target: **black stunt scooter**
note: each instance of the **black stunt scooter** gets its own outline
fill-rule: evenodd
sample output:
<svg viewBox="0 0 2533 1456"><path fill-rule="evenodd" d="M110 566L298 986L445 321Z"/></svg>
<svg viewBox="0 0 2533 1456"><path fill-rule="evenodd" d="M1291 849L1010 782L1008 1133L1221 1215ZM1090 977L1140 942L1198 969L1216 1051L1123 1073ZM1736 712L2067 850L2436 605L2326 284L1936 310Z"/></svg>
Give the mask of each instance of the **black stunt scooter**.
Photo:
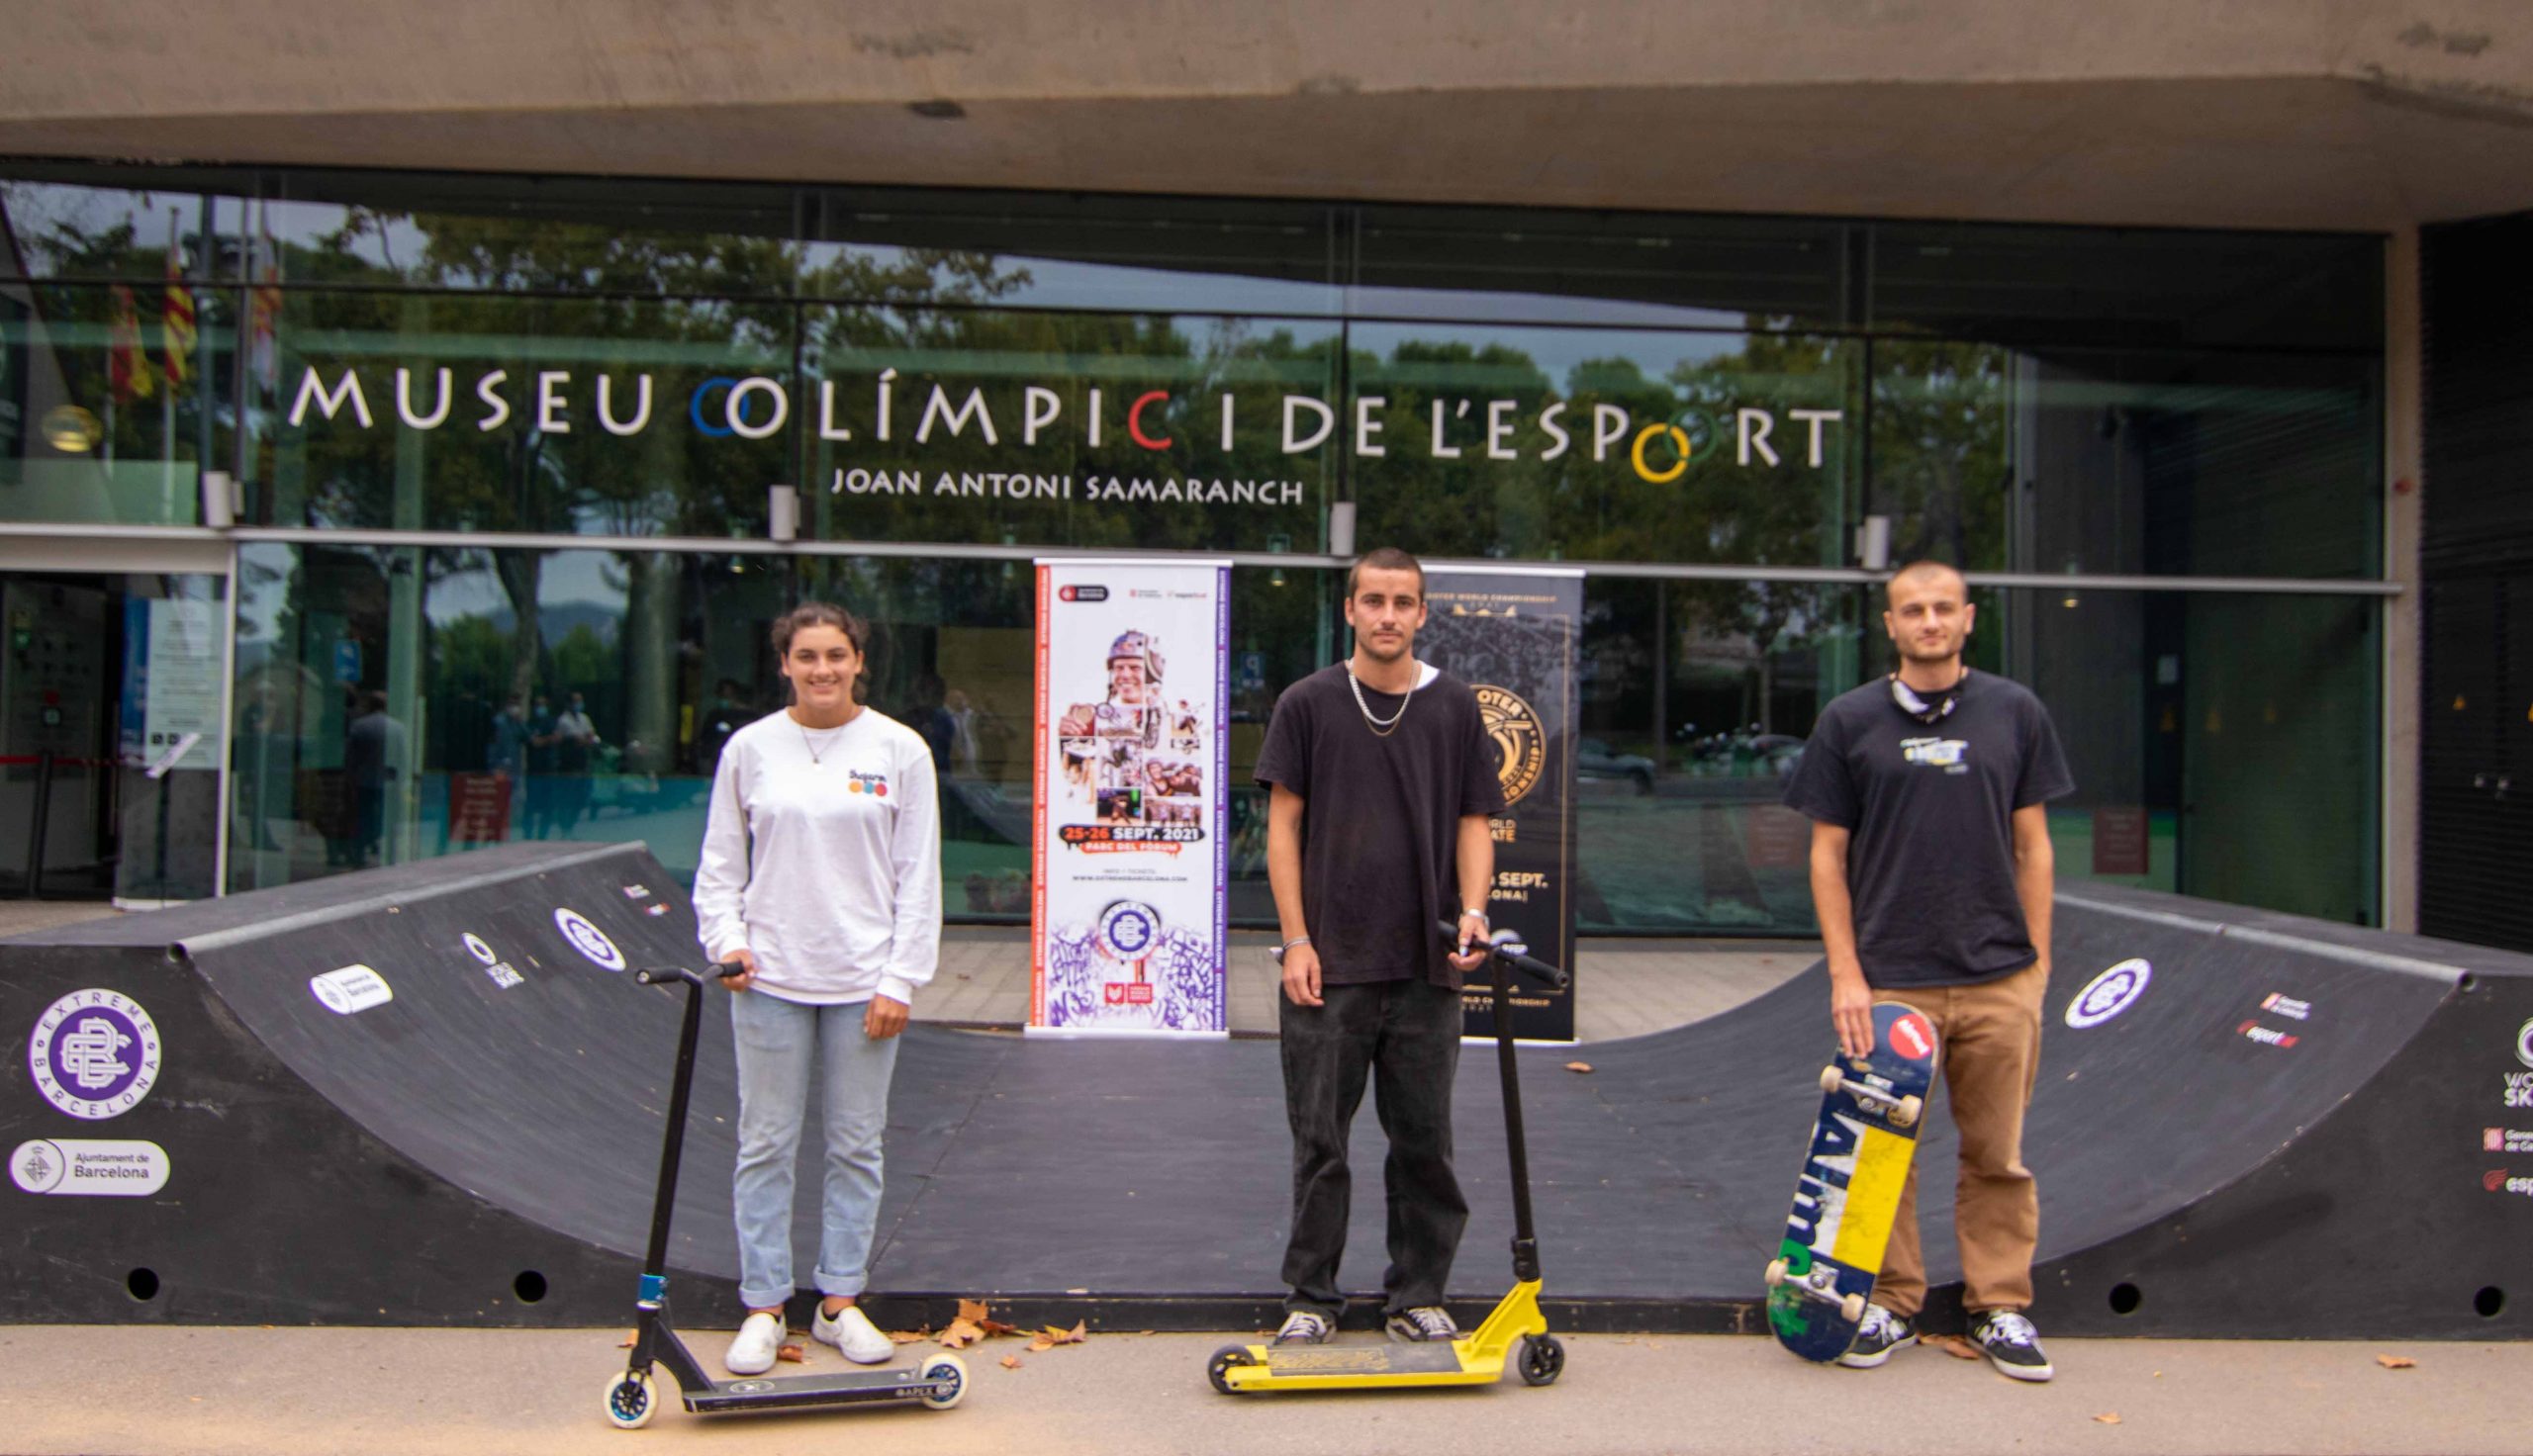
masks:
<svg viewBox="0 0 2533 1456"><path fill-rule="evenodd" d="M1566 972L1532 957L1510 931L1499 931L1491 944L1492 1007L1514 1203L1515 1234L1511 1244L1516 1283L1473 1332L1450 1343L1293 1346L1236 1344L1220 1348L1208 1361L1207 1374L1215 1389L1223 1394L1294 1391L1488 1385L1498 1381L1517 1339L1521 1345L1516 1368L1526 1385L1546 1386L1561 1375L1565 1354L1539 1306L1542 1275L1534 1228L1511 1014L1509 976L1515 968L1560 990L1570 982ZM1458 935L1455 925L1439 922L1447 939Z"/></svg>
<svg viewBox="0 0 2533 1456"><path fill-rule="evenodd" d="M603 1398L606 1419L621 1429L645 1426L659 1407L651 1366L664 1364L676 1382L685 1410L695 1413L756 1412L817 1409L862 1404L915 1402L942 1410L959 1404L968 1387L968 1370L957 1356L943 1351L927 1357L919 1367L714 1382L675 1332L669 1316L665 1268L670 1227L700 1035L704 977L685 968L637 970L635 979L648 986L683 980L688 990L648 1248L640 1284L635 1338L626 1370L609 1379ZM711 966L712 977L723 978L741 971L737 963Z"/></svg>

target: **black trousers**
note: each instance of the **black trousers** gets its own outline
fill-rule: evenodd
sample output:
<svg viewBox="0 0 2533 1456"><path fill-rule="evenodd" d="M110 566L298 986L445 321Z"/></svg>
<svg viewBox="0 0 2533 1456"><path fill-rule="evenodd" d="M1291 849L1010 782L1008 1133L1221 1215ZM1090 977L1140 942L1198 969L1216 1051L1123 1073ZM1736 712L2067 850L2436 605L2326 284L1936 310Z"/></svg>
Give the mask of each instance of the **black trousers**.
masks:
<svg viewBox="0 0 2533 1456"><path fill-rule="evenodd" d="M1467 1206L1453 1169L1452 1098L1462 1025L1460 996L1420 979L1324 987L1322 1007L1308 1008L1279 997L1282 1068L1294 1155L1294 1219L1281 1274L1291 1288L1286 1311L1310 1310L1334 1320L1345 1302L1337 1284L1350 1217L1349 1132L1371 1074L1378 1117L1389 1145L1384 1169L1389 1263L1383 1278L1386 1313L1443 1303L1445 1286L1466 1222Z"/></svg>

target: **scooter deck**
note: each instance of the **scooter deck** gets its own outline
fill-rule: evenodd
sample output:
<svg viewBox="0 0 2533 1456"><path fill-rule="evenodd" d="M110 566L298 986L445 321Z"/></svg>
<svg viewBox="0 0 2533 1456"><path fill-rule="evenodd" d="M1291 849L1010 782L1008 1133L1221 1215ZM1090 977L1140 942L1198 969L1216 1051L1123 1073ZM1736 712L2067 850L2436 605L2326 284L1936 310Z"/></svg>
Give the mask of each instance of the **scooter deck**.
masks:
<svg viewBox="0 0 2533 1456"><path fill-rule="evenodd" d="M1365 1376L1409 1384L1459 1384L1500 1379L1504 1359L1499 1351L1491 1361L1479 1357L1466 1339L1448 1343L1338 1344L1300 1347L1251 1346L1252 1353L1262 1363L1241 1368L1233 1379L1235 1386L1252 1387L1268 1384L1295 1389L1315 1385L1344 1385Z"/></svg>
<svg viewBox="0 0 2533 1456"><path fill-rule="evenodd" d="M1219 1382L1228 1392L1246 1393L1380 1387L1464 1386L1492 1384L1501 1379L1516 1347L1527 1337L1548 1335L1548 1322L1538 1304L1539 1282L1525 1280L1508 1293L1477 1329L1453 1342L1309 1345L1251 1344L1218 1352ZM1236 1353L1242 1357L1237 1363L1223 1363Z"/></svg>
<svg viewBox="0 0 2533 1456"><path fill-rule="evenodd" d="M870 1402L917 1402L935 1394L935 1382L924 1378L919 1368L837 1372L774 1378L747 1378L713 1383L701 1391L680 1391L683 1407L692 1413L710 1413L793 1410Z"/></svg>
<svg viewBox="0 0 2533 1456"><path fill-rule="evenodd" d="M1789 1351L1814 1362L1832 1362L1850 1347L1860 1327L1840 1307L1849 1296L1871 1300L1909 1172L1940 1053L1934 1030L1922 1013L1904 1003L1884 1002L1873 1006L1874 1046L1865 1059L1837 1056L1833 1064L1843 1077L1839 1090L1825 1093L1778 1255L1785 1277L1766 1292L1770 1328ZM1896 1099L1919 1098L1919 1116L1905 1125L1893 1115Z"/></svg>

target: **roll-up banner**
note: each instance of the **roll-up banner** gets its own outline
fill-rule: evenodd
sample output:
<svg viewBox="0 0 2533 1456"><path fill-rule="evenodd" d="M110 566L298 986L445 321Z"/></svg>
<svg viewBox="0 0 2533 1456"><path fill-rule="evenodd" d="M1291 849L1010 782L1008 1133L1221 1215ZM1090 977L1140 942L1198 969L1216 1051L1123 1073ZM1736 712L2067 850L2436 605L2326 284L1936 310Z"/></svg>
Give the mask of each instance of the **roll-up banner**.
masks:
<svg viewBox="0 0 2533 1456"><path fill-rule="evenodd" d="M1227 768L1229 562L1055 558L1037 563L1031 1034L1226 1037Z"/></svg>
<svg viewBox="0 0 2533 1456"><path fill-rule="evenodd" d="M1537 956L1573 972L1575 936L1572 876L1575 838L1573 731L1576 720L1576 670L1582 599L1581 572L1525 569L1454 568L1426 572L1427 622L1417 637L1417 656L1471 683L1494 751L1507 809L1491 821L1496 856L1488 915L1494 928L1516 930ZM1536 1041L1573 1041L1575 981L1562 991L1517 979L1513 999L1516 1037ZM1474 1038L1494 1035L1488 988L1473 980L1464 997L1465 1031Z"/></svg>

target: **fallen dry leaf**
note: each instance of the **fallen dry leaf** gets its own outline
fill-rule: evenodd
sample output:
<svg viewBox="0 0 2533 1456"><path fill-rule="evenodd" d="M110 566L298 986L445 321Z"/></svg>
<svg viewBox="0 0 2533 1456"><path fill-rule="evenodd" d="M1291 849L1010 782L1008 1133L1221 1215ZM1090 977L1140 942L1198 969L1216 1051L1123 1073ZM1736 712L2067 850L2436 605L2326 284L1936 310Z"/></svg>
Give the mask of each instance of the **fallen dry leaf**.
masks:
<svg viewBox="0 0 2533 1456"><path fill-rule="evenodd" d="M995 1320L987 1319L980 1321L980 1326L986 1337L1014 1335L1020 1332L1017 1326Z"/></svg>
<svg viewBox="0 0 2533 1456"><path fill-rule="evenodd" d="M989 1319L989 1308L984 1301L962 1298L959 1302L957 1319L982 1326Z"/></svg>
<svg viewBox="0 0 2533 1456"><path fill-rule="evenodd" d="M1922 1342L1955 1358L1966 1360L1976 1360L1984 1357L1960 1335L1930 1334L1923 1337Z"/></svg>
<svg viewBox="0 0 2533 1456"><path fill-rule="evenodd" d="M638 1330L629 1332L618 1344L617 1348L630 1348L637 1342Z"/></svg>
<svg viewBox="0 0 2533 1456"><path fill-rule="evenodd" d="M958 1350L980 1341L985 1337L983 1329L965 1318L954 1320L940 1337L939 1342L943 1348Z"/></svg>
<svg viewBox="0 0 2533 1456"><path fill-rule="evenodd" d="M1565 1063L1563 1068L1571 1072L1582 1074L1587 1074L1592 1072L1596 1069L1588 1062L1578 1060Z"/></svg>
<svg viewBox="0 0 2533 1456"><path fill-rule="evenodd" d="M785 1343L778 1348L778 1360L793 1363L805 1363L805 1354L803 1347L797 1343Z"/></svg>
<svg viewBox="0 0 2533 1456"><path fill-rule="evenodd" d="M927 1341L933 1338L931 1328L927 1325L917 1330L895 1330L888 1331L889 1337L894 1344L902 1345Z"/></svg>
<svg viewBox="0 0 2533 1456"><path fill-rule="evenodd" d="M2098 1423L2112 1425L2121 1424L2121 1417L2115 1412L2105 1412L2094 1415L2093 1419Z"/></svg>
<svg viewBox="0 0 2533 1456"><path fill-rule="evenodd" d="M2378 1364L2387 1369L2399 1369L2414 1368L2417 1362L2410 1357L2379 1353L2376 1357Z"/></svg>
<svg viewBox="0 0 2533 1456"><path fill-rule="evenodd" d="M1022 1367L1023 1361L1019 1355L1004 1355L999 1362L1003 1368L1015 1370Z"/></svg>

